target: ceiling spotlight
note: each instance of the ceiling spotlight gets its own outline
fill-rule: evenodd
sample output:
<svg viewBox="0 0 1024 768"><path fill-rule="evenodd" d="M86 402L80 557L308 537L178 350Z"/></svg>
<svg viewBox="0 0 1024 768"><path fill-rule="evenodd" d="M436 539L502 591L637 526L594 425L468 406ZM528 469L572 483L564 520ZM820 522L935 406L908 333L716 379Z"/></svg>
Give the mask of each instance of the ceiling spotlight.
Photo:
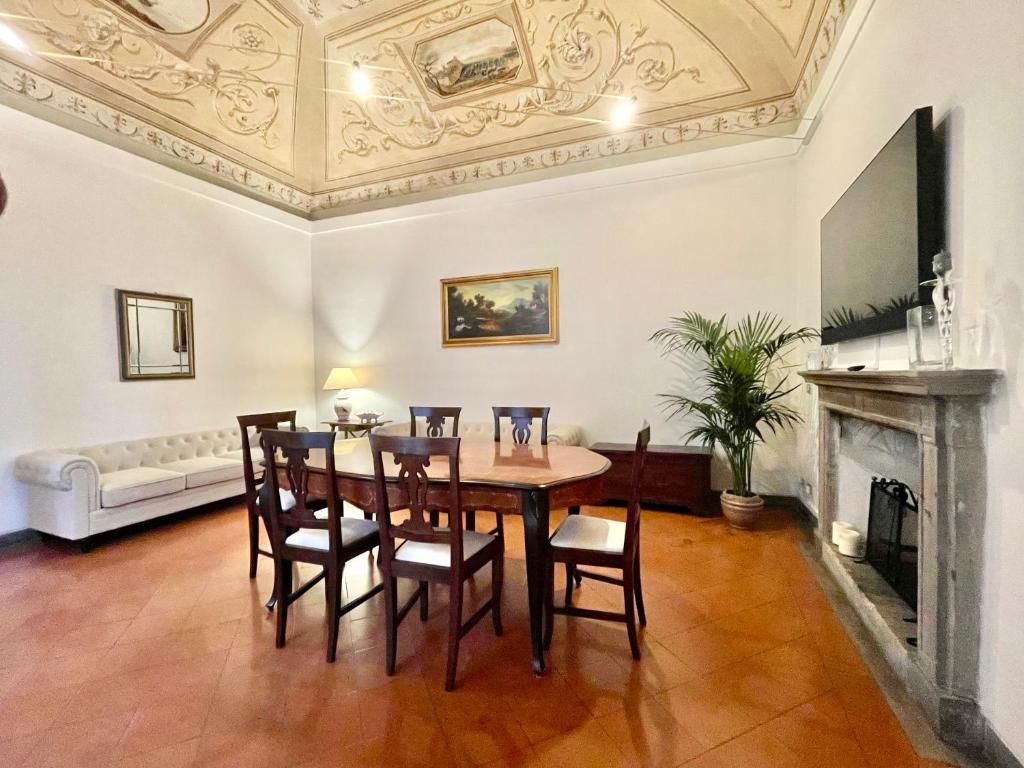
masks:
<svg viewBox="0 0 1024 768"><path fill-rule="evenodd" d="M637 100L634 95L633 97L620 99L613 108L610 122L614 128L619 129L629 127L632 123L635 117L637 109Z"/></svg>
<svg viewBox="0 0 1024 768"><path fill-rule="evenodd" d="M0 46L8 47L23 52L28 52L29 48L22 38L9 26L0 21Z"/></svg>
<svg viewBox="0 0 1024 768"><path fill-rule="evenodd" d="M358 62L353 62L350 78L350 89L362 99L372 94L372 86L369 78Z"/></svg>

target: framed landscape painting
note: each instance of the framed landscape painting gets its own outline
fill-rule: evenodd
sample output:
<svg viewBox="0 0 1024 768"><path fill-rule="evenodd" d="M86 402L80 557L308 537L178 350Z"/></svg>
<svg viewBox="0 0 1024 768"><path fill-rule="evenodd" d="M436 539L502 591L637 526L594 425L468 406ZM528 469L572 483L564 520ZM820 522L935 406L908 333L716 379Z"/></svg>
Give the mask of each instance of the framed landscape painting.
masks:
<svg viewBox="0 0 1024 768"><path fill-rule="evenodd" d="M441 280L442 326L443 347L499 344L554 343L558 341L558 268L447 279Z"/></svg>

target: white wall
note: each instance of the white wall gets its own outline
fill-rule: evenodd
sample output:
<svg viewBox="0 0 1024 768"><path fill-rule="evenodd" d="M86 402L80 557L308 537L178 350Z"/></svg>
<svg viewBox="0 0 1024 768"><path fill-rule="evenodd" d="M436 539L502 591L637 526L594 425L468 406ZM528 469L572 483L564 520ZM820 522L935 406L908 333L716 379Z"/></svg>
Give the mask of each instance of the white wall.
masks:
<svg viewBox="0 0 1024 768"><path fill-rule="evenodd" d="M961 279L961 313L965 327L961 345L965 365L1006 366L1005 378L989 411L989 495L983 621L982 707L1000 738L1018 755L1024 756L1024 555L1024 383L1020 379L1024 201L1024 104L1019 77L1024 5L1017 0L989 0L982 4L950 0L878 0L825 107L823 119L811 143L798 161L796 249L809 259L795 294L804 301L803 317L810 322L818 311L818 230L819 220L915 107L932 105L948 136L948 243ZM905 347L899 337L889 337L883 346L882 367L907 367ZM812 436L802 435L804 472L813 473ZM844 351L848 361L865 357L864 347ZM971 343L979 336L989 336L992 349Z"/></svg>
<svg viewBox="0 0 1024 768"><path fill-rule="evenodd" d="M491 405L551 405L553 422L582 424L589 440L632 441L642 417L652 421L655 442L678 442L686 430L678 421L667 422L657 396L689 380L647 340L671 315L694 309L714 317L766 310L790 316L794 301L794 281L803 261L792 247L794 172L791 160L771 160L737 168L658 178L676 164L652 162L643 169L649 181L563 192L561 184L539 184L529 199L487 194L462 198L447 210L410 217L405 209L371 217L368 224L343 222L312 237L317 381L322 382L332 366L351 365L360 368L366 387L355 395L356 407L377 407L392 419L406 419L408 405L461 405L466 420L488 420ZM441 348L439 279L554 266L560 269L561 342L556 345ZM797 479L777 442L760 453L756 487L767 493L793 493ZM331 394L320 398L320 416L330 415Z"/></svg>
<svg viewBox="0 0 1024 768"><path fill-rule="evenodd" d="M0 402L4 411L0 431L0 534L25 528L24 501L12 469L15 456L34 449L64 447L231 425L239 412L298 407L305 422L313 422L312 325L308 227L302 221L27 115L0 106L0 169L9 191L9 208L0 219L0 329ZM119 382L114 290L118 287L193 297L197 378L193 380L157 382Z"/></svg>

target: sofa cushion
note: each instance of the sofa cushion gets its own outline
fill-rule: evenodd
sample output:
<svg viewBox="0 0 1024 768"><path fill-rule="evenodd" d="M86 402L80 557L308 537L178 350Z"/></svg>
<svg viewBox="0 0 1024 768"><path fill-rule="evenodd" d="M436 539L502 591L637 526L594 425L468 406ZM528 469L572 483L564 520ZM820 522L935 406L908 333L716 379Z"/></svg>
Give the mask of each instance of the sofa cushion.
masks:
<svg viewBox="0 0 1024 768"><path fill-rule="evenodd" d="M179 492L186 489L186 478L185 474L168 470L148 467L139 467L101 474L99 478L100 486L101 507L107 508L121 506L135 502Z"/></svg>
<svg viewBox="0 0 1024 768"><path fill-rule="evenodd" d="M255 471L258 473L261 471L260 463L264 457L262 449L258 448L254 448L250 451ZM223 454L223 458L233 459L239 462L243 461L244 448L236 450L230 451Z"/></svg>
<svg viewBox="0 0 1024 768"><path fill-rule="evenodd" d="M243 473L243 466L240 461L229 458L209 456L182 460L161 464L159 468L181 473L186 475L186 488L193 488L241 478Z"/></svg>

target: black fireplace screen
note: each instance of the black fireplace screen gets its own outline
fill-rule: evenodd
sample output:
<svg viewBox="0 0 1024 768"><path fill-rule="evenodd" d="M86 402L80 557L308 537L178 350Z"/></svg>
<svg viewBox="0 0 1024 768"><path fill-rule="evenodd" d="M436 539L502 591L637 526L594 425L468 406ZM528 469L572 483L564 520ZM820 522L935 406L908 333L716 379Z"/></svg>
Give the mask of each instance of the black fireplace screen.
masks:
<svg viewBox="0 0 1024 768"><path fill-rule="evenodd" d="M918 559L917 532L919 510L917 497L908 486L898 481L874 477L871 488L866 559L883 577L913 610L917 612L917 563Z"/></svg>

